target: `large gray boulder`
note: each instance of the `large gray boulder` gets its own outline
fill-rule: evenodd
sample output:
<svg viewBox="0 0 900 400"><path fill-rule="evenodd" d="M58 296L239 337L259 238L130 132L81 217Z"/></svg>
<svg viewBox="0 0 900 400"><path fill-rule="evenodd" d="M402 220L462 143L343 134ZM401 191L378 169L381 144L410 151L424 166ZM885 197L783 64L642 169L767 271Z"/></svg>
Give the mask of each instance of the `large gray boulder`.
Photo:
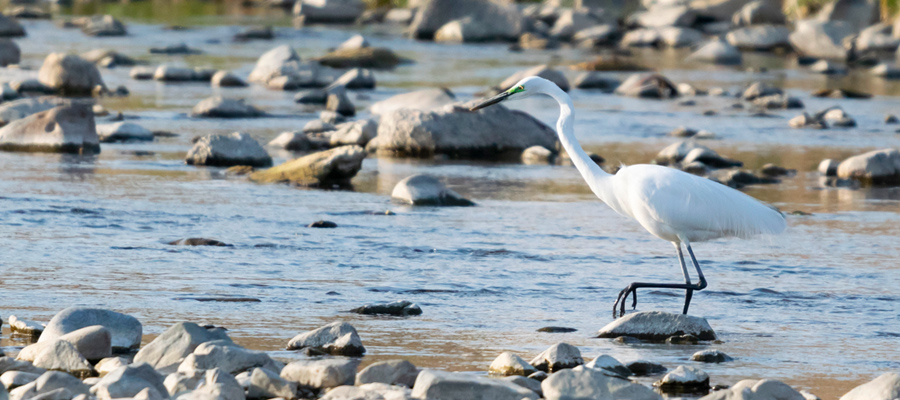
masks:
<svg viewBox="0 0 900 400"><path fill-rule="evenodd" d="M527 69L519 71L510 76L500 83L497 87L500 90L507 90L524 78L531 76L537 76L551 81L564 91L569 91L570 87L568 80L562 72L554 69L547 65L541 65Z"/></svg>
<svg viewBox="0 0 900 400"><path fill-rule="evenodd" d="M840 163L837 168L837 177L845 179L853 179L865 184L878 185L895 185L900 184L900 152L896 149L883 149L868 152L848 158Z"/></svg>
<svg viewBox="0 0 900 400"><path fill-rule="evenodd" d="M816 16L816 19L823 21L839 21L846 25L853 32L858 32L871 25L880 21L880 4L878 1L866 0L838 0L825 3L822 8Z"/></svg>
<svg viewBox="0 0 900 400"><path fill-rule="evenodd" d="M366 3L362 0L299 0L294 4L293 13L297 16L302 17L304 23L352 23L361 16L366 9Z"/></svg>
<svg viewBox="0 0 900 400"><path fill-rule="evenodd" d="M726 35L726 39L731 45L740 49L755 50L770 50L777 47L786 47L790 46L790 32L786 27L771 25L757 25L737 29L730 32Z"/></svg>
<svg viewBox="0 0 900 400"><path fill-rule="evenodd" d="M114 123L102 124L97 124L96 128L99 139L102 143L138 141L153 141L154 137L151 131L137 124L123 121Z"/></svg>
<svg viewBox="0 0 900 400"><path fill-rule="evenodd" d="M359 363L359 359L337 358L332 359L304 360L291 362L282 369L280 377L285 380L299 385L316 389L325 389L345 385L353 385L357 367Z"/></svg>
<svg viewBox="0 0 900 400"><path fill-rule="evenodd" d="M410 26L410 33L414 38L425 39L432 39L437 31L449 22L469 17L473 23L482 26L484 32L482 36L496 40L516 40L523 30L524 23L521 15L515 6L487 0L427 0L418 9L415 17Z"/></svg>
<svg viewBox="0 0 900 400"><path fill-rule="evenodd" d="M224 98L221 96L214 96L201 101L193 108L191 116L195 117L218 118L251 118L265 116L264 112L253 106L245 103L243 99Z"/></svg>
<svg viewBox="0 0 900 400"><path fill-rule="evenodd" d="M370 106L370 112L375 115L384 115L400 109L408 109L428 111L435 110L457 101L455 96L449 89L443 88L431 88L396 95L381 101L375 103Z"/></svg>
<svg viewBox="0 0 900 400"><path fill-rule="evenodd" d="M38 73L38 80L44 85L64 95L91 95L97 87L105 89L105 85L95 64L87 61L75 55L60 53L51 53L45 59Z"/></svg>
<svg viewBox="0 0 900 400"><path fill-rule="evenodd" d="M167 373L172 372L181 364L184 358L193 353L200 344L211 341L230 340L224 330L217 328L207 329L190 322L181 322L175 324L141 349L134 357L134 363L147 363L153 368Z"/></svg>
<svg viewBox="0 0 900 400"><path fill-rule="evenodd" d="M0 14L0 37L19 37L27 35L24 28L19 24L17 20Z"/></svg>
<svg viewBox="0 0 900 400"><path fill-rule="evenodd" d="M848 51L843 45L844 38L855 32L847 25L840 22L823 22L815 20L802 20L795 23L795 31L789 35L789 39L795 50L802 55L817 58L837 59L842 60L846 59L848 55Z"/></svg>
<svg viewBox="0 0 900 400"><path fill-rule="evenodd" d="M539 396L533 391L508 381L493 379L475 375L425 369L420 372L412 391L412 397L424 400L517 400L529 399L537 400Z"/></svg>
<svg viewBox="0 0 900 400"><path fill-rule="evenodd" d="M212 134L201 137L188 152L185 158L185 162L190 165L225 166L245 165L257 167L267 167L272 165L272 158L260 144L248 134L239 132L228 134Z"/></svg>
<svg viewBox="0 0 900 400"><path fill-rule="evenodd" d="M472 101L467 103L448 105L437 111L426 111L402 109L381 116L378 129L378 135L368 143L367 150L385 154L419 156L435 154L446 154L454 157L469 158L494 157L505 152L516 153L534 145L538 145L549 148L556 148L556 133L551 128L527 114L519 111L512 111L501 105L490 107L474 112L468 110L478 102Z"/></svg>
<svg viewBox="0 0 900 400"><path fill-rule="evenodd" d="M405 360L391 360L373 363L357 373L354 384L358 386L373 383L382 383L392 385L400 385L412 388L420 371L410 362Z"/></svg>
<svg viewBox="0 0 900 400"><path fill-rule="evenodd" d="M165 399L169 398L168 392L164 384L164 377L147 363L136 363L131 365L121 367L109 373L91 388L91 392L100 400L105 400L134 397L144 390L149 390L150 399Z"/></svg>
<svg viewBox="0 0 900 400"><path fill-rule="evenodd" d="M900 397L900 374L892 372L888 372L881 375L875 379L853 389L840 398L840 400L893 400Z"/></svg>
<svg viewBox="0 0 900 400"><path fill-rule="evenodd" d="M633 383L626 379L614 376L608 376L614 374L597 369L581 367L564 370L551 375L541 383L544 399L549 400L574 400L607 399L652 400L661 400L662 398L651 389L642 385Z"/></svg>
<svg viewBox="0 0 900 400"><path fill-rule="evenodd" d="M347 185L362 167L362 163L367 154L362 147L355 145L349 145L307 155L265 170L255 172L250 176L251 180L260 183L289 183L302 186L314 186Z"/></svg>
<svg viewBox="0 0 900 400"><path fill-rule="evenodd" d="M140 347L142 332L142 325L135 317L109 310L84 307L69 307L56 314L50 321L38 342L51 341L61 337L64 335L89 326L99 325L107 329L111 335L111 346L114 351L126 351Z"/></svg>
<svg viewBox="0 0 900 400"><path fill-rule="evenodd" d="M722 64L729 65L740 64L742 60L741 52L737 48L726 42L719 39L715 39L707 43L691 54L687 59L693 61L698 61L717 64Z"/></svg>
<svg viewBox="0 0 900 400"><path fill-rule="evenodd" d="M78 104L62 106L39 112L11 122L0 129L0 150L9 151L52 152L77 153L89 152L97 153L101 151L95 125L93 113L90 106ZM0 115L5 115L5 111L0 111Z"/></svg>
<svg viewBox="0 0 900 400"><path fill-rule="evenodd" d="M79 329L61 336L57 340L63 340L72 344L81 355L91 362L95 362L112 355L112 334L108 329L100 325L94 325ZM49 344L50 342L35 343L35 345Z"/></svg>
<svg viewBox="0 0 900 400"><path fill-rule="evenodd" d="M399 202L404 204L422 206L471 206L476 204L471 201L464 198L453 190L449 189L435 177L424 175L413 175L402 180L395 185L391 196L393 201Z"/></svg>
<svg viewBox="0 0 900 400"><path fill-rule="evenodd" d="M305 348L309 348L319 350L331 354L349 356L361 356L366 351L356 330L353 326L348 323L340 321L337 321L305 333L296 336L290 340L287 346L287 350L299 350Z"/></svg>
<svg viewBox="0 0 900 400"><path fill-rule="evenodd" d="M248 350L234 343L230 340L223 340L203 343L197 346L193 352L185 358L178 368L178 372L189 372L195 370L208 370L218 368L230 374L237 374L255 368L265 368L278 374L283 366L280 362L275 361L264 352Z"/></svg>
<svg viewBox="0 0 900 400"><path fill-rule="evenodd" d="M701 340L716 340L715 333L704 318L681 314L676 314L654 311L629 314L606 325L598 333L599 338L615 338L621 336L629 336L648 341L663 341L671 336L692 335Z"/></svg>
<svg viewBox="0 0 900 400"><path fill-rule="evenodd" d="M531 360L530 364L539 370L550 373L565 369L573 368L584 363L583 359L580 352L577 347L564 343L558 343L551 346Z"/></svg>
<svg viewBox="0 0 900 400"><path fill-rule="evenodd" d="M0 66L5 67L12 64L19 64L21 57L21 53L20 49L16 43L11 40L4 38L0 38Z"/></svg>

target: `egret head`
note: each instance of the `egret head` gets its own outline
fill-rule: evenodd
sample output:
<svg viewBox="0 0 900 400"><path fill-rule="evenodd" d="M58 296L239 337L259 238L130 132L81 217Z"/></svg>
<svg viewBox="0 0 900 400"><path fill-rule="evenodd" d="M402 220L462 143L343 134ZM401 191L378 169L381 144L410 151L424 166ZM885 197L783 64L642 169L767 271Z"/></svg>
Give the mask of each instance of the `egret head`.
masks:
<svg viewBox="0 0 900 400"><path fill-rule="evenodd" d="M541 93L540 89L544 84L545 82L549 82L542 78L535 76L531 76L523 79L518 82L510 88L487 100L478 104L470 109L472 112L498 103L503 101L524 99L535 94Z"/></svg>

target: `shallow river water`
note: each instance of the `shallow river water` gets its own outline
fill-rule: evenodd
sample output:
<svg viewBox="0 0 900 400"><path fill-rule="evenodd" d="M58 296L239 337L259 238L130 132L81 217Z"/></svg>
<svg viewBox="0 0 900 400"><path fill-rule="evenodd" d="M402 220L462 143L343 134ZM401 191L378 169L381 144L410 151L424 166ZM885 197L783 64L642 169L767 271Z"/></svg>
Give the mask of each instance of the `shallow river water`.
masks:
<svg viewBox="0 0 900 400"><path fill-rule="evenodd" d="M749 240L718 240L693 246L711 286L695 295L690 312L708 318L723 343L695 346L621 345L591 336L611 319L611 306L619 290L632 281L681 281L673 248L596 200L573 167L527 166L515 163L367 158L350 191L308 190L279 185L257 185L238 178L225 178L220 169L188 166L181 161L195 135L244 131L265 143L286 130L297 130L318 114L293 104L291 92L270 91L260 87L217 89L204 84L170 84L129 80L127 67L101 71L108 86L127 85L131 97L101 99L103 105L152 130L172 131L180 135L146 144L105 144L99 157L0 152L1 317L15 316L46 322L61 309L73 305L105 307L133 315L144 323L145 343L179 320L223 325L238 343L288 360L299 356L282 350L293 335L341 319L356 325L368 351L363 363L406 357L418 366L483 373L499 352L509 350L528 358L560 340L579 346L586 359L605 353L624 361L647 358L673 368L703 348L717 348L737 358L735 362L702 366L716 384L730 384L744 378L774 378L832 399L884 372L900 370L900 188L847 189L823 186L815 169L821 158L845 158L871 149L900 146L898 134L882 121L885 113L900 112L900 84L853 74L835 81L801 71L790 57L747 54L745 66L768 67L765 73L680 63L685 53L648 51L639 57L675 81L736 89L757 79L776 83L802 99L811 113L838 104L858 120L858 129L791 130L786 123L797 111L775 112L775 118L752 118L747 111L730 109L733 98L698 98L694 107L575 90L576 132L585 147L605 157L610 165L648 162L663 147L677 140L664 134L680 125L713 131L719 137L704 144L753 168L772 162L798 171L778 184L745 188L746 192L787 211L800 210L812 215L789 215L786 234ZM216 16L178 18L175 22L197 26L187 31L164 31L164 20L136 3L107 10L125 16L130 35L118 38L90 38L46 21L24 22L30 36L17 41L23 52L23 70L1 70L3 80L34 75L48 51L81 52L105 46L144 60L231 69L245 78L260 54L276 45L291 44L304 59L320 55L357 32L416 61L392 71L377 71L378 88L352 97L360 110L375 101L419 87L448 86L461 100L525 67L548 62L565 64L589 58L580 50L510 53L504 45L441 45L404 39L395 27L292 28L276 11L247 16L225 8ZM414 173L436 174L479 205L471 208L409 208L389 202L394 183ZM242 97L276 116L250 120L198 120L187 117L192 105L213 94ZM345 312L362 304L404 299L419 303L425 314L411 318L371 318ZM232 43L238 25L262 22L276 23L277 40ZM643 292L637 310L680 311L680 293ZM813 99L809 91L825 87L850 87L878 94L871 100ZM558 112L551 99L530 99L514 106L552 125ZM205 52L197 56L149 56L147 48L184 42ZM186 237L216 238L235 247L171 247L167 242ZM0 345L9 353L24 345L4 325ZM260 302L200 302L192 299L208 296L254 298ZM577 328L573 334L537 333L536 328L553 325ZM338 229L309 229L304 226L320 218L336 222ZM296 156L273 150L276 164ZM709 108L720 112L715 116L700 115Z"/></svg>

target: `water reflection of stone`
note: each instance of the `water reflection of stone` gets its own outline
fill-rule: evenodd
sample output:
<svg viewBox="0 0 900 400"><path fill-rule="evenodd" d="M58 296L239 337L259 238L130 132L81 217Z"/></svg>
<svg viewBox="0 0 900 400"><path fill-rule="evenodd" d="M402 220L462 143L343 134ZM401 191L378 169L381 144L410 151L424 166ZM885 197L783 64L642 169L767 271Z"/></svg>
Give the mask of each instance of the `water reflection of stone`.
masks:
<svg viewBox="0 0 900 400"><path fill-rule="evenodd" d="M98 155L88 154L59 154L59 170L61 173L60 180L67 181L86 181L92 179L95 172Z"/></svg>

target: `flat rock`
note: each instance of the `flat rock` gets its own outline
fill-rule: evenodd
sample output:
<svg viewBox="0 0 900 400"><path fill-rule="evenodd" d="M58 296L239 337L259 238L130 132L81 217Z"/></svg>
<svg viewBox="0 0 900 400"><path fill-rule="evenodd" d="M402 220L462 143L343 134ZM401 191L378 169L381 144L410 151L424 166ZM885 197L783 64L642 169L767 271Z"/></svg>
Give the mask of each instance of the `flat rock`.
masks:
<svg viewBox="0 0 900 400"><path fill-rule="evenodd" d="M528 376L538 371L536 368L517 355L509 352L503 352L492 362L489 368L488 373L506 376L515 375Z"/></svg>
<svg viewBox="0 0 900 400"><path fill-rule="evenodd" d="M194 323L186 322L178 322L141 349L134 357L134 363L145 363L158 370L166 372L174 372L178 365L202 343L212 341L230 340L225 331L219 328L206 329Z"/></svg>
<svg viewBox="0 0 900 400"><path fill-rule="evenodd" d="M529 363L537 369L543 371L550 373L563 369L573 368L584 363L580 353L577 347L564 343L558 343L551 346L533 359Z"/></svg>
<svg viewBox="0 0 900 400"><path fill-rule="evenodd" d="M151 131L139 125L128 122L118 122L107 124L97 124L96 129L100 142L105 143L117 142L138 141L153 141L154 137Z"/></svg>
<svg viewBox="0 0 900 400"><path fill-rule="evenodd" d="M190 165L225 166L245 165L257 167L267 167L272 165L272 158L260 144L247 133L236 132L231 134L212 134L201 137L188 152L185 158L185 162Z"/></svg>
<svg viewBox="0 0 900 400"><path fill-rule="evenodd" d="M411 362L404 360L390 360L373 363L362 370L356 375L355 384L358 386L371 383L382 383L392 385L400 385L412 388L420 371Z"/></svg>
<svg viewBox="0 0 900 400"><path fill-rule="evenodd" d="M367 154L361 146L349 145L311 154L282 164L269 169L256 172L250 175L250 179L259 183L288 183L305 186L347 185L362 167L362 163Z"/></svg>
<svg viewBox="0 0 900 400"><path fill-rule="evenodd" d="M660 396L651 389L642 385L634 383L622 378L608 376L608 372L592 368L576 367L578 368L564 370L552 374L542 382L541 386L545 400L592 399L619 399L642 400L661 400Z"/></svg>
<svg viewBox="0 0 900 400"><path fill-rule="evenodd" d="M400 109L407 109L429 111L436 110L453 103L457 101L455 96L449 89L443 88L432 88L399 94L373 104L370 108L371 114L380 115L388 114Z"/></svg>
<svg viewBox="0 0 900 400"><path fill-rule="evenodd" d="M789 36L790 32L785 26L763 25L757 25L737 29L730 32L726 35L727 42L736 48L749 50L766 51L779 47L786 47L790 46Z"/></svg>
<svg viewBox="0 0 900 400"><path fill-rule="evenodd" d="M296 336L290 340L287 346L287 350L298 350L306 348L310 348L322 351L331 354L349 356L360 356L365 353L365 349L362 344L356 329L351 325L345 322L338 321Z"/></svg>
<svg viewBox="0 0 900 400"><path fill-rule="evenodd" d="M96 132L93 113L89 105L78 104L66 105L35 113L13 121L0 129L0 150L11 151L44 152L82 153L96 153L100 151L99 139ZM0 114L6 117L9 113L3 110Z"/></svg>
<svg viewBox="0 0 900 400"><path fill-rule="evenodd" d="M191 116L195 117L216 118L251 118L265 116L264 112L253 106L245 103L243 99L226 98L219 96L214 96L201 101L193 108Z"/></svg>
<svg viewBox="0 0 900 400"><path fill-rule="evenodd" d="M631 336L642 340L655 341L661 341L672 336L687 334L691 334L702 340L716 340L716 334L709 325L705 318L681 314L676 314L654 311L629 314L610 323L601 329L598 334L598 338L614 338L620 336Z"/></svg>
<svg viewBox="0 0 900 400"><path fill-rule="evenodd" d="M695 367L683 366L678 366L676 369L668 373L661 379L653 384L665 393L689 393L704 392L709 389L709 376L703 371Z"/></svg>
<svg viewBox="0 0 900 400"><path fill-rule="evenodd" d="M150 54L179 55L194 55L203 53L200 50L188 47L185 43L180 43L178 44L165 46L163 47L152 47L148 50Z"/></svg>
<svg viewBox="0 0 900 400"><path fill-rule="evenodd" d="M359 361L358 359L336 359L305 360L295 361L285 366L280 375L282 379L306 387L317 389L325 389L345 385L352 385L355 379L356 371Z"/></svg>
<svg viewBox="0 0 900 400"><path fill-rule="evenodd" d="M852 179L860 182L864 184L879 185L895 185L900 184L900 152L896 149L882 149L868 152L848 158L839 164L836 172L838 177L844 179Z"/></svg>
<svg viewBox="0 0 900 400"><path fill-rule="evenodd" d="M183 239L179 239L168 243L169 245L184 246L213 246L226 247L233 245L213 239L201 238L185 238Z"/></svg>
<svg viewBox="0 0 900 400"><path fill-rule="evenodd" d="M416 304L405 300L393 301L395 302L376 304L369 304L349 310L353 313L368 315L380 315L403 316L413 316L422 314L422 309Z"/></svg>
<svg viewBox="0 0 900 400"><path fill-rule="evenodd" d="M507 400L538 399L538 395L533 391L511 382L469 374L432 370L425 369L420 373L413 388L412 397L424 400L438 399L443 400L465 400L480 399Z"/></svg>
<svg viewBox="0 0 900 400"><path fill-rule="evenodd" d="M22 319L17 317L14 315L10 315L8 321L11 333L16 333L26 335L38 336L45 330L45 325L35 321Z"/></svg>
<svg viewBox="0 0 900 400"><path fill-rule="evenodd" d="M97 87L105 88L105 85L95 64L74 55L62 53L51 53L45 59L38 73L38 80L47 87L63 95L91 95Z"/></svg>
<svg viewBox="0 0 900 400"><path fill-rule="evenodd" d="M475 204L469 200L464 198L454 191L448 188L436 178L428 175L413 175L402 180L395 185L391 196L393 201L411 205L424 206L471 206Z"/></svg>

